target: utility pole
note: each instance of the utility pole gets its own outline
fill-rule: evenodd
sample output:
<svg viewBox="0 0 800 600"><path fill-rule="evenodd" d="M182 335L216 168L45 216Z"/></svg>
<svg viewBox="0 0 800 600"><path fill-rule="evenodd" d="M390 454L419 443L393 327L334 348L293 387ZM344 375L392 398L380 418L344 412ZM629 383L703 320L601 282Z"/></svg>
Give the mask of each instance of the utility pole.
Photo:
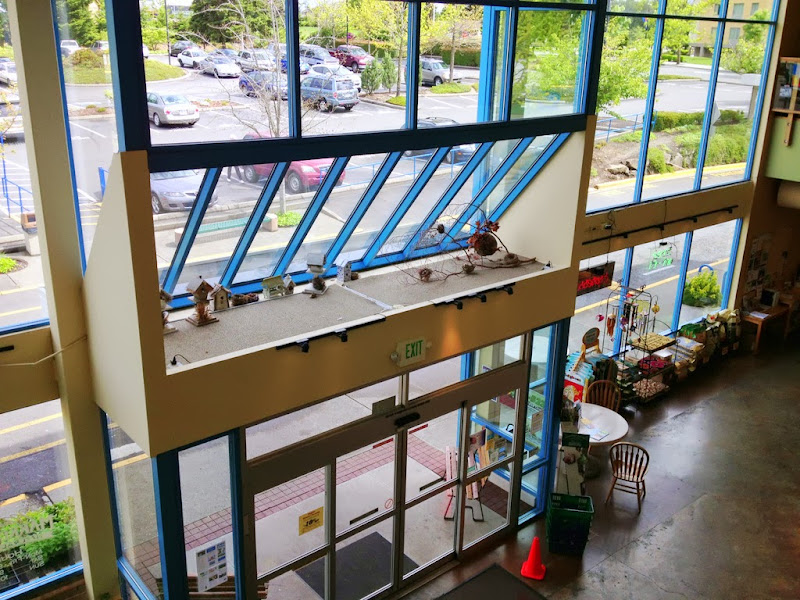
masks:
<svg viewBox="0 0 800 600"><path fill-rule="evenodd" d="M169 38L169 15L167 3L167 0L164 0L165 16L165 23L167 46L168 64L172 65L171 64L170 39Z"/></svg>

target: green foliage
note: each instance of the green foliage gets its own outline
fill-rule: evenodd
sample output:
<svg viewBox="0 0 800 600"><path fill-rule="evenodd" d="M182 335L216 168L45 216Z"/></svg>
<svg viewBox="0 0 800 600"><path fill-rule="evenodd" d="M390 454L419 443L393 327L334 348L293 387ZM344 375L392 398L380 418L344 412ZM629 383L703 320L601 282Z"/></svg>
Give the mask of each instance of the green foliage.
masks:
<svg viewBox="0 0 800 600"><path fill-rule="evenodd" d="M447 82L431 88L431 92L437 94L460 93L470 92L472 88L468 85L452 82Z"/></svg>
<svg viewBox="0 0 800 600"><path fill-rule="evenodd" d="M657 173L667 173L675 171L672 165L667 164L665 154L663 150L659 148L654 148L652 147L648 149L647 158L650 171Z"/></svg>
<svg viewBox="0 0 800 600"><path fill-rule="evenodd" d="M63 62L65 67L70 67L85 68L89 69L94 68L103 68L104 64L103 59L101 55L89 49L81 48L65 58Z"/></svg>
<svg viewBox="0 0 800 600"><path fill-rule="evenodd" d="M719 305L721 300L721 288L714 271L703 271L687 282L684 289L683 304L698 307Z"/></svg>
<svg viewBox="0 0 800 600"><path fill-rule="evenodd" d="M74 39L82 46L87 46L95 41L106 38L105 0L56 0L56 11L58 15L57 19L60 39ZM96 5L97 9L94 13L89 9L92 4Z"/></svg>
<svg viewBox="0 0 800 600"><path fill-rule="evenodd" d="M278 227L290 227L297 226L300 222L302 218L301 213L293 211L290 211L278 214Z"/></svg>
<svg viewBox="0 0 800 600"><path fill-rule="evenodd" d="M610 138L610 142L614 143L641 142L642 136L642 130L637 130L626 133Z"/></svg>
<svg viewBox="0 0 800 600"><path fill-rule="evenodd" d="M47 530L52 534L47 537L19 545L32 562L43 559L45 567L54 561L67 557L78 546L78 532L75 520L75 509L73 499L69 499L43 508L0 520L0 539L8 539L14 545L14 538L20 531L31 530L36 531L43 523L47 523ZM52 518L52 527L48 524Z"/></svg>
<svg viewBox="0 0 800 600"><path fill-rule="evenodd" d="M0 254L0 274L5 274L10 272L16 268L17 262L16 260L3 254Z"/></svg>
<svg viewBox="0 0 800 600"><path fill-rule="evenodd" d="M189 31L203 43L221 44L230 41L244 40L255 47L259 47L273 41L277 30L283 30L284 4L273 0L193 0L191 7L191 16L189 22Z"/></svg>
<svg viewBox="0 0 800 600"><path fill-rule="evenodd" d="M732 48L723 49L720 60L722 67L737 73L760 73L763 65L765 48L762 42L758 41L750 41L746 39L740 39L736 45Z"/></svg>
<svg viewBox="0 0 800 600"><path fill-rule="evenodd" d="M384 56L378 60L381 76L381 85L386 88L391 88L391 86L397 82L397 66L391 58L387 56ZM363 78L362 83L363 85Z"/></svg>
<svg viewBox="0 0 800 600"><path fill-rule="evenodd" d="M370 95L381 86L383 75L383 71L379 62L378 61L374 61L365 67L361 74L362 88Z"/></svg>
<svg viewBox="0 0 800 600"><path fill-rule="evenodd" d="M406 96L394 96L387 99L388 104L389 103L398 106L406 106Z"/></svg>

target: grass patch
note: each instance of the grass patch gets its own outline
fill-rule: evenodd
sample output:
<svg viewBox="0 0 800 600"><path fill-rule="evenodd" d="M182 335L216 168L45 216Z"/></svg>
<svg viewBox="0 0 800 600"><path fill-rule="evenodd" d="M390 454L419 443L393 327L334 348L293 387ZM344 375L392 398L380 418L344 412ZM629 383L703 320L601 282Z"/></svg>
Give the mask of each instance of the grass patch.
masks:
<svg viewBox="0 0 800 600"><path fill-rule="evenodd" d="M681 56L681 62L683 63L701 65L706 65L710 66L712 63L712 57L703 57Z"/></svg>
<svg viewBox="0 0 800 600"><path fill-rule="evenodd" d="M637 142L641 142L642 136L642 131L638 130L626 133L610 138L610 142L616 143Z"/></svg>
<svg viewBox="0 0 800 600"><path fill-rule="evenodd" d="M406 97L404 96L395 96L390 98L385 102L398 106L406 106Z"/></svg>
<svg viewBox="0 0 800 600"><path fill-rule="evenodd" d="M16 268L17 264L16 260L3 254L0 254L0 274L4 274L8 273L12 271Z"/></svg>
<svg viewBox="0 0 800 600"><path fill-rule="evenodd" d="M468 85L452 82L447 82L431 88L431 92L436 94L459 93L469 92L472 88Z"/></svg>
<svg viewBox="0 0 800 600"><path fill-rule="evenodd" d="M659 81L678 80L698 80L701 78L691 76L681 75L659 74L658 79Z"/></svg>
<svg viewBox="0 0 800 600"><path fill-rule="evenodd" d="M287 212L278 214L278 227L290 227L297 226L300 222L303 216L298 212L291 211Z"/></svg>
<svg viewBox="0 0 800 600"><path fill-rule="evenodd" d="M111 72L103 67L69 66L64 64L64 78L66 83L79 84L102 84L111 82ZM144 60L146 81L157 81L177 78L183 76L184 72L181 68L169 65L153 60Z"/></svg>

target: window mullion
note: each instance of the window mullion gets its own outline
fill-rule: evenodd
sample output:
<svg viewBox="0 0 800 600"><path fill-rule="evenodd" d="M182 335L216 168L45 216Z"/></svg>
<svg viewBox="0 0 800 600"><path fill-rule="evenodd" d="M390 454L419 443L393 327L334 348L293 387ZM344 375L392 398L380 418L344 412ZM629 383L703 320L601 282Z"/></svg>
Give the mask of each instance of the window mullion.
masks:
<svg viewBox="0 0 800 600"><path fill-rule="evenodd" d="M727 26L724 22L720 22L717 28L713 59L710 73L708 94L707 96L703 126L697 157L693 191L699 190L701 186L704 166L711 129L717 80L719 74L719 70L724 36ZM727 14L728 0L722 0L720 4L721 14Z"/></svg>
<svg viewBox="0 0 800 600"><path fill-rule="evenodd" d="M650 81L643 119L641 144L634 188L633 204L640 202L643 188L643 182L646 168L650 134L652 129L654 116L654 107L663 40L665 21L663 16L656 19L656 27L653 46L653 56L651 64ZM666 5L666 0L659 0L659 13L663 15Z"/></svg>

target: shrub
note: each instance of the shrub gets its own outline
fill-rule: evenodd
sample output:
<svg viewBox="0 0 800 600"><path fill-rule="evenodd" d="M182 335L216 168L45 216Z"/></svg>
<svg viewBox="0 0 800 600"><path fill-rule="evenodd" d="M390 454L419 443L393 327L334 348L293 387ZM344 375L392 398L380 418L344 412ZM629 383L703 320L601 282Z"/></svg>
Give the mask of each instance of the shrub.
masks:
<svg viewBox="0 0 800 600"><path fill-rule="evenodd" d="M719 304L721 299L721 288L714 271L705 271L700 273L687 282L684 289L683 303L687 305L699 307L715 305Z"/></svg>
<svg viewBox="0 0 800 600"><path fill-rule="evenodd" d="M436 94L457 93L463 93L468 92L472 89L470 86L458 83L451 82L447 82L431 88L431 92Z"/></svg>
<svg viewBox="0 0 800 600"><path fill-rule="evenodd" d="M653 131L662 131L688 125L701 126L704 118L704 112L687 113L666 111L659 111L656 115Z"/></svg>
<svg viewBox="0 0 800 600"><path fill-rule="evenodd" d="M666 173L674 171L672 165L667 164L664 151L659 148L649 148L647 156L649 166L651 171L657 173Z"/></svg>
<svg viewBox="0 0 800 600"><path fill-rule="evenodd" d="M384 88L391 88L397 81L397 66L389 56L384 55L379 61L378 60L381 73L381 82Z"/></svg>
<svg viewBox="0 0 800 600"><path fill-rule="evenodd" d="M103 60L101 55L89 49L82 48L77 50L67 57L64 62L68 66L85 69L99 68L103 68L104 65Z"/></svg>
<svg viewBox="0 0 800 600"><path fill-rule="evenodd" d="M387 102L394 105L399 106L406 106L406 96L400 95L402 96L394 96L388 99Z"/></svg>
<svg viewBox="0 0 800 600"><path fill-rule="evenodd" d="M361 74L362 88L370 95L380 87L383 76L381 66L377 62L373 62L364 68Z"/></svg>
<svg viewBox="0 0 800 600"><path fill-rule="evenodd" d="M0 254L0 274L4 274L8 273L12 271L16 268L17 264L16 260L3 254Z"/></svg>
<svg viewBox="0 0 800 600"><path fill-rule="evenodd" d="M296 226L300 223L302 216L300 213L293 211L278 214L278 227L291 227Z"/></svg>

